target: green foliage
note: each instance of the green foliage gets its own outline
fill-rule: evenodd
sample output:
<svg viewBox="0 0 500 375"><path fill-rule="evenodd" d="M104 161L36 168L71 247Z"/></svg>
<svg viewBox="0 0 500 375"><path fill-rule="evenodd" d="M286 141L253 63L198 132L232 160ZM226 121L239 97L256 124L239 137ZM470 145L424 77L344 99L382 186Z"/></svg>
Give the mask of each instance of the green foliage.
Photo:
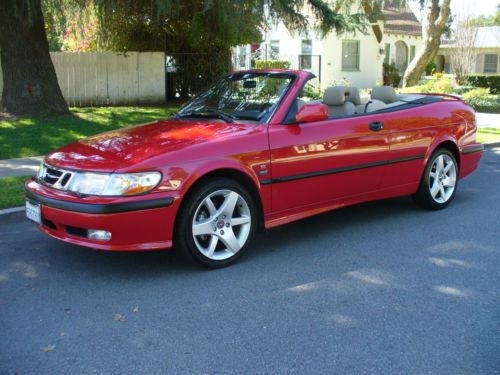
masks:
<svg viewBox="0 0 500 375"><path fill-rule="evenodd" d="M177 108L172 106L164 107L110 107L72 108L72 115L62 115L39 117L28 117L11 120L0 121L0 159L43 155L64 145L86 137L106 131L169 117Z"/></svg>
<svg viewBox="0 0 500 375"><path fill-rule="evenodd" d="M306 98L309 100L315 100L322 99L323 97L323 90L321 90L321 88L317 79L315 79L307 82L307 83L304 87L300 96L302 98Z"/></svg>
<svg viewBox="0 0 500 375"><path fill-rule="evenodd" d="M481 112L496 113L500 113L500 96L490 94L490 88L475 88L463 94L464 100L473 107L476 111Z"/></svg>
<svg viewBox="0 0 500 375"><path fill-rule="evenodd" d="M426 66L425 71L425 73L428 77L436 72L437 66L434 61L432 61Z"/></svg>
<svg viewBox="0 0 500 375"><path fill-rule="evenodd" d="M26 175L23 176L11 177L4 178L0 178L0 209L4 209L9 208L23 206L24 204L24 182L32 176Z"/></svg>
<svg viewBox="0 0 500 375"><path fill-rule="evenodd" d="M364 12L354 13L343 11L339 7L347 7L353 4L361 5L365 0L337 0L333 7L324 0L143 0L41 0L47 24L47 33L53 49L61 49L65 41L74 47L120 51L132 50L137 51L199 52L227 52L231 46L257 42L261 40L260 27L281 20L291 29L303 32L315 29L324 35L332 30L339 33L352 32L366 32L368 25L367 16ZM304 6L309 6L310 13L302 11ZM97 16L98 26L93 22ZM98 29L98 36L93 32Z"/></svg>
<svg viewBox="0 0 500 375"><path fill-rule="evenodd" d="M436 93L449 94L454 92L454 87L451 78L445 77L443 73L434 73L434 79L424 81L424 83L420 85L403 88L397 91L404 93Z"/></svg>
<svg viewBox="0 0 500 375"><path fill-rule="evenodd" d="M401 81L401 76L398 70L394 64L390 64L384 63L383 66L383 84L385 85L389 85L394 87L398 87Z"/></svg>
<svg viewBox="0 0 500 375"><path fill-rule="evenodd" d="M474 74L468 76L467 81L468 84L475 87L485 87L490 88L491 94L500 94L500 75L488 75Z"/></svg>
<svg viewBox="0 0 500 375"><path fill-rule="evenodd" d="M290 62L282 60L266 60L268 61L261 60L257 60L256 62L255 60L255 65L256 69L289 69L290 67Z"/></svg>

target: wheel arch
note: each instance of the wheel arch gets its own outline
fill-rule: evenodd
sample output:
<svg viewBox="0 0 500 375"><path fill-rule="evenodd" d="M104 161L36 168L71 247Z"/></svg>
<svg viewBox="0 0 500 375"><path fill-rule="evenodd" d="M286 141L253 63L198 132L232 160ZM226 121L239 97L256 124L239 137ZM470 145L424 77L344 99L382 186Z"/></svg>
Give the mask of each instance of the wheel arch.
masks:
<svg viewBox="0 0 500 375"><path fill-rule="evenodd" d="M192 180L189 185L185 187L185 192L182 196L179 208L179 212L183 209L188 197L200 186L207 182L209 180L219 178L224 178L234 180L243 186L251 196L255 203L257 209L258 221L258 229L262 231L265 227L264 222L265 218L262 198L259 190L258 183L249 173L240 169L232 167L221 167L219 168L205 171L204 173L200 173L198 177ZM177 230L179 214L177 214L175 219L174 232Z"/></svg>
<svg viewBox="0 0 500 375"><path fill-rule="evenodd" d="M458 170L460 170L460 152L456 142L452 137L447 137L435 141L428 150L424 160L423 167L420 174L419 181L420 181L427 165L431 157L438 148L444 148L448 150L452 153L456 160L458 164Z"/></svg>

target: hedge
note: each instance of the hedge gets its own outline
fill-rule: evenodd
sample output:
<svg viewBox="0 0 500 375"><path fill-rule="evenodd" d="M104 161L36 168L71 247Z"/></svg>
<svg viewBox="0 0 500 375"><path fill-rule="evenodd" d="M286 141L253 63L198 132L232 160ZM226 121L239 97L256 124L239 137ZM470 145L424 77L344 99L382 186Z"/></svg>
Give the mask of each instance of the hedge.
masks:
<svg viewBox="0 0 500 375"><path fill-rule="evenodd" d="M255 65L256 69L289 69L290 67L290 62L283 60L266 60L268 61L260 60L256 60Z"/></svg>
<svg viewBox="0 0 500 375"><path fill-rule="evenodd" d="M500 94L500 75L490 75L474 74L468 76L468 85L476 87L483 87L490 88L490 94Z"/></svg>

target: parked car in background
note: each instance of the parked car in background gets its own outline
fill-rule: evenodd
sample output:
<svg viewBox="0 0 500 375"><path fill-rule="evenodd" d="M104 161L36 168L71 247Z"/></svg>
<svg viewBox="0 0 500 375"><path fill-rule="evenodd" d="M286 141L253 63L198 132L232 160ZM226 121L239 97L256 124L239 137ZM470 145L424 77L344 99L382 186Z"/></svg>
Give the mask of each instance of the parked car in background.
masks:
<svg viewBox="0 0 500 375"><path fill-rule="evenodd" d="M329 210L368 201L410 194L421 207L434 210L444 208L453 200L459 180L477 169L484 147L476 141L475 112L459 98L443 95L397 95L391 87L374 87L370 100L362 103L357 88L340 86L327 89L322 101L312 101L305 97L303 88L314 76L308 72L287 70L240 71L227 75L207 90L195 97L169 119L97 135L66 146L47 155L44 159L37 176L26 183L27 216L38 224L42 231L55 238L74 244L104 250L136 251L176 247L193 259L208 267L221 267L233 263L243 255L258 229L268 229Z"/></svg>

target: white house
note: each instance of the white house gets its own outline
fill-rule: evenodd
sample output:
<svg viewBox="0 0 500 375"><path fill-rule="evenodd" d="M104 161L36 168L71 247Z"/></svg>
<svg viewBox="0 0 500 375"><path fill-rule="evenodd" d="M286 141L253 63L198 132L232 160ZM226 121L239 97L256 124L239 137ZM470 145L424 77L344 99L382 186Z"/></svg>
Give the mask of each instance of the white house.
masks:
<svg viewBox="0 0 500 375"><path fill-rule="evenodd" d="M474 56L471 73L486 74L499 74L500 72L499 66L500 52L500 26L489 26L485 27L478 27L474 47ZM450 56L453 54L454 44L453 40L443 41L441 45L435 60L437 67L437 71L444 71L447 73L453 73L453 69Z"/></svg>
<svg viewBox="0 0 500 375"><path fill-rule="evenodd" d="M420 24L410 8L386 5L378 18L371 23L366 33L346 34L338 35L334 31L322 39L317 32L311 31L306 34L302 34L288 30L284 24L280 23L263 33L263 42L259 45L250 45L237 47L235 53L237 57L234 63L236 70L252 68L255 60L286 60L290 62L292 68L296 69L309 70L317 76L322 88L348 81L350 85L363 88L372 87L383 81L383 63L393 63L402 74L415 54L416 49L420 48L422 41Z"/></svg>

